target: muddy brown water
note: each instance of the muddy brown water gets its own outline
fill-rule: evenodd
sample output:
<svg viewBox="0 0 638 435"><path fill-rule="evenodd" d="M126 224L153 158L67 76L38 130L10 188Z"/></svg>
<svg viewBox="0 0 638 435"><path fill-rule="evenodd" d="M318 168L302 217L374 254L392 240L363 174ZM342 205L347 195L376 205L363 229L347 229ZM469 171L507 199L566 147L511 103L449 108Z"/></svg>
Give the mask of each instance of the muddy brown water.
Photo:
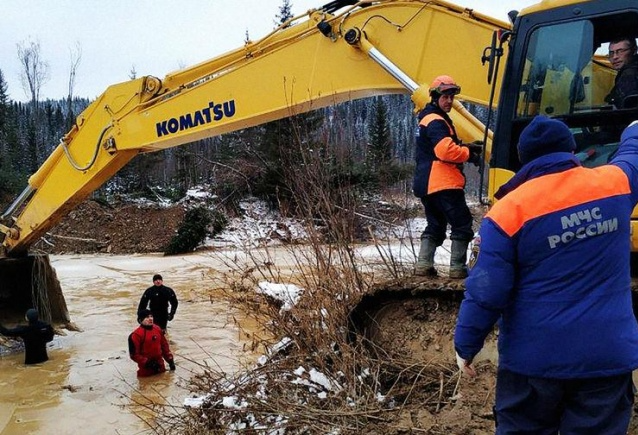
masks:
<svg viewBox="0 0 638 435"><path fill-rule="evenodd" d="M144 405L151 402L181 405L188 394L187 381L192 374L202 370L200 364L212 365L230 372L237 369L243 343L238 330L230 319L233 314L225 303L209 299L207 292L212 286L211 274L228 267L208 254L179 257L166 257L149 255L131 256L82 256L50 256L60 281L72 320L82 331L65 331L67 336L56 336L48 349L50 361L27 368L22 352L0 357L0 435L35 434L75 435L80 434L134 434L149 433L148 421L152 423L152 415ZM136 378L136 364L128 358L127 336L136 326L136 308L143 291L152 284L151 277L156 271L163 275L165 284L175 290L179 300L178 312L168 328L169 340L178 370L153 377L140 379Z"/></svg>

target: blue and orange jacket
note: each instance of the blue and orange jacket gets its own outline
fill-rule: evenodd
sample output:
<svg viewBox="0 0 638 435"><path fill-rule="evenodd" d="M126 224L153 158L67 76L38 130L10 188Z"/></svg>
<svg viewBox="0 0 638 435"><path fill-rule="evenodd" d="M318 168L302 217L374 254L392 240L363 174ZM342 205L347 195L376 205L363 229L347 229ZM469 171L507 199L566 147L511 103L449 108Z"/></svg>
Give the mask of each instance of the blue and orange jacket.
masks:
<svg viewBox="0 0 638 435"><path fill-rule="evenodd" d="M467 162L470 156L469 148L460 146L460 141L457 136L452 121L447 114L434 104L430 103L419 113L419 132L416 142L415 158L416 162L413 190L415 196L422 197L445 189L463 189L465 185L465 178L462 171L462 163Z"/></svg>
<svg viewBox="0 0 638 435"><path fill-rule="evenodd" d="M610 376L630 372L638 367L638 325L633 314L630 285L630 216L638 200L638 124L625 130L617 153L610 164L593 169L583 168L571 153L552 153L530 161L504 188L509 192L490 210L481 224L479 253L466 281L466 294L459 313L455 335L455 349L463 359L472 360L497 321L499 325L498 343L500 368L528 376L562 379Z"/></svg>

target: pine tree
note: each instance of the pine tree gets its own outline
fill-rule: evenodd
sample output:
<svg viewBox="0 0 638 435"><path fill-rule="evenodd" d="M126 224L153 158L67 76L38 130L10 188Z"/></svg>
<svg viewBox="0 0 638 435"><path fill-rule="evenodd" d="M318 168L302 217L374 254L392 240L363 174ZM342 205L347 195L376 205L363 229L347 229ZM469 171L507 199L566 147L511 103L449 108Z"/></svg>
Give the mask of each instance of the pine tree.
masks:
<svg viewBox="0 0 638 435"><path fill-rule="evenodd" d="M275 16L277 19L275 23L277 25L283 24L291 18L293 17L292 10L292 5L289 0L283 0L282 4L279 8L279 13Z"/></svg>
<svg viewBox="0 0 638 435"><path fill-rule="evenodd" d="M387 117L387 107L382 97L380 96L374 98L373 109L373 115L369 129L369 143L367 159L368 166L373 170L377 171L381 168L386 167L392 161L392 142Z"/></svg>
<svg viewBox="0 0 638 435"><path fill-rule="evenodd" d="M8 94L7 96L8 85L4 77L2 70L0 68L0 139L5 132L6 134L6 128L8 117L8 113L10 108L9 103Z"/></svg>
<svg viewBox="0 0 638 435"><path fill-rule="evenodd" d="M8 86L4 78L2 71L0 69L0 190L6 191L9 183L8 176L11 171L11 164L7 140L8 113L9 109L7 91Z"/></svg>
<svg viewBox="0 0 638 435"><path fill-rule="evenodd" d="M261 177L255 181L253 190L256 195L269 200L274 204L282 198L290 198L288 181L286 177L286 173L290 166L299 164L300 159L298 149L308 142L321 123L321 110L314 113L300 114L287 118L270 122L261 127L262 134L260 144L257 149L258 154L263 166ZM279 24L283 24L293 17L291 9L292 5L289 0L283 0L276 17Z"/></svg>

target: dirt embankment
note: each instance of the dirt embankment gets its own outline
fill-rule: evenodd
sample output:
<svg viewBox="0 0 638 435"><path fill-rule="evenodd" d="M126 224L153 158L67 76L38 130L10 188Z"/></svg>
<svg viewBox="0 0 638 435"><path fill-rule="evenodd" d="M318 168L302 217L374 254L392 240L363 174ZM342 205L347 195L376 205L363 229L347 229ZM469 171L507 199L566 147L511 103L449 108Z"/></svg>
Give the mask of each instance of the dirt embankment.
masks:
<svg viewBox="0 0 638 435"><path fill-rule="evenodd" d="M381 349L385 358L405 361L424 367L423 376L427 371L432 378L432 383L416 387L399 374L400 381L390 387L389 392L393 393L395 400L402 401L402 409L386 422L365 427L370 435L426 434L483 435L494 433L495 425L492 410L496 379L496 367L492 361L494 356L495 336L491 334L485 347L493 352L479 354L475 365L479 374L474 380L464 376L460 378L455 366L453 341L455 325L462 294L447 286L445 279L438 280L442 285L442 291L420 290L418 284L409 280L399 287L412 287L413 298L408 297L386 302L373 314L365 335ZM390 286L384 293L390 294L394 290ZM435 381L435 373L439 373L439 382Z"/></svg>
<svg viewBox="0 0 638 435"><path fill-rule="evenodd" d="M115 206L108 206L89 200L79 205L51 230L34 247L50 254L108 253L119 254L162 252L176 232L184 217L185 209L179 205L163 208L157 206L147 207L130 204Z"/></svg>

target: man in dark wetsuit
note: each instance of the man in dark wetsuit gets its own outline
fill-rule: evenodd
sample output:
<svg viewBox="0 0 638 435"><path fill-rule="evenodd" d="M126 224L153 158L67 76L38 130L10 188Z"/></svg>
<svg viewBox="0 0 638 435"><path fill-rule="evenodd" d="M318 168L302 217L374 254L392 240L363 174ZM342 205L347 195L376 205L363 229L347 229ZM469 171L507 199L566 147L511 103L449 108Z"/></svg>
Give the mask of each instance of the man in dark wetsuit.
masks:
<svg viewBox="0 0 638 435"><path fill-rule="evenodd" d="M636 39L628 37L624 37L610 42L608 55L612 68L617 71L614 86L610 92L605 98L606 102L613 104L616 108L635 107L638 105L638 98L629 100L624 99L630 95L638 96L638 60Z"/></svg>
<svg viewBox="0 0 638 435"><path fill-rule="evenodd" d="M10 337L18 337L23 340L25 349L25 364L29 365L44 362L48 360L48 356L46 348L46 344L54 339L54 329L47 323L39 320L38 310L32 309L27 310L25 318L30 324L20 326L10 329L6 328L0 324L0 334Z"/></svg>
<svg viewBox="0 0 638 435"><path fill-rule="evenodd" d="M158 325L165 333L167 326L167 322L173 320L178 305L178 301L175 292L169 287L163 285L163 279L161 275L155 273L153 280L154 285L145 290L138 305L138 312L144 309L150 309L153 315L154 324Z"/></svg>

